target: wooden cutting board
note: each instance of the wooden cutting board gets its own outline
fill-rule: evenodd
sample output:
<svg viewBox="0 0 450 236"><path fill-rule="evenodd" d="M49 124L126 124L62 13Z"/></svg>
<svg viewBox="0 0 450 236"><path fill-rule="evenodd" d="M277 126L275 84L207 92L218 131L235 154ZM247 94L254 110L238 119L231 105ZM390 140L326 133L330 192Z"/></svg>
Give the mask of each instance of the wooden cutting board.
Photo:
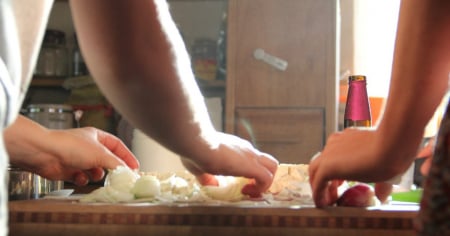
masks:
<svg viewBox="0 0 450 236"><path fill-rule="evenodd" d="M86 234L98 236L103 235L188 235L290 235L366 235L387 236L391 235L400 236L414 234L413 225L418 209L414 207L388 206L374 209L334 207L322 209L295 206L289 207L265 207L210 205L189 204L167 205L156 205L147 203L121 204L87 204L76 201L39 199L41 200L15 201L9 203L9 217L10 235L82 235Z"/></svg>

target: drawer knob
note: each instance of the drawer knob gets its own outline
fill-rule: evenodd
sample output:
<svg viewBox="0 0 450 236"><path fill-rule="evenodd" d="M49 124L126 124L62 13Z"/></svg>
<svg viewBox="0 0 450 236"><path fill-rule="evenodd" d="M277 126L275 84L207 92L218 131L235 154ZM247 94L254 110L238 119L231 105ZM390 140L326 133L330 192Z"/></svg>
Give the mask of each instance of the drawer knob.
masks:
<svg viewBox="0 0 450 236"><path fill-rule="evenodd" d="M257 48L254 52L254 55L255 59L263 61L279 70L284 71L287 69L288 63L287 61L280 58L267 53L262 49L261 48Z"/></svg>

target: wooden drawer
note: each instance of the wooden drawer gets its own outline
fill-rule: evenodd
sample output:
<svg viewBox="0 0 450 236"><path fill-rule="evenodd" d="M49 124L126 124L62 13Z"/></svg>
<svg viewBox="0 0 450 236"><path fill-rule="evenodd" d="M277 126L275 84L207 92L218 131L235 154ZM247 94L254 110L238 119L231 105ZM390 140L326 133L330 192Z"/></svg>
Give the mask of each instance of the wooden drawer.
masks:
<svg viewBox="0 0 450 236"><path fill-rule="evenodd" d="M235 133L239 136L251 141L257 148L274 156L281 162L286 163L309 163L311 156L322 149L325 139L325 133L324 122L325 118L324 109L320 108L296 108L270 109L242 108L237 110L235 124Z"/></svg>

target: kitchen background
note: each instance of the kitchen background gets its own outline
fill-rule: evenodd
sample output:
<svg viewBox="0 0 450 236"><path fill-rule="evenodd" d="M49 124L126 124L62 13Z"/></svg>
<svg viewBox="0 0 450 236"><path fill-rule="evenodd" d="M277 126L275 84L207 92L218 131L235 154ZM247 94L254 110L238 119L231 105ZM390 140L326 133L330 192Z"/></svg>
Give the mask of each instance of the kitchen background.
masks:
<svg viewBox="0 0 450 236"><path fill-rule="evenodd" d="M399 0L368 1L340 0L341 31L340 48L340 70L343 87L342 94L345 95L346 75L351 74L364 74L368 76L368 89L370 97L386 97L388 88L388 80L390 72L390 64L392 60L392 52ZM196 47L206 53L204 57L213 58L217 56L215 49L216 44L220 36L224 31L223 23L227 8L227 0L169 0L173 17L183 35L187 47L192 56ZM56 1L47 28L60 30L65 33L68 58L69 71L72 71L72 53L75 46L74 33L74 27L72 22L68 1ZM65 103L70 92L60 87L58 82L46 84L42 81L37 81L33 86L28 97L27 103ZM205 81L201 80L205 96L224 98L224 81ZM214 77L216 75L210 75L207 79ZM205 68L209 65L203 64Z"/></svg>
<svg viewBox="0 0 450 236"><path fill-rule="evenodd" d="M371 100L373 119L375 125L388 90L394 41L399 5L399 0L370 0L366 1L350 0L340 0L337 8L336 33L336 69L339 75L338 104L337 129L342 129L343 113L346 98L347 78L349 74L365 74L368 79L368 90ZM225 130L226 81L225 58L227 33L226 29L228 0L169 0L172 15L181 32L192 58L192 63L202 91L206 98L208 108L214 124L218 130ZM65 33L65 47L67 48L68 72L67 76L48 77L36 75L27 96L24 107L30 104L76 104L79 109L83 110L80 126L91 125L116 133L119 122L117 114L111 113L111 108L90 80L89 76L73 76L74 51L76 47L75 35L68 2L64 0L57 0L54 5L48 25L48 29L60 30ZM139 147L152 147L150 151L159 155L165 155L174 156L137 131L133 131L126 139L134 134L135 140L133 151L139 156L147 155L149 150L143 150ZM433 133L437 126L437 119L432 120L429 134ZM179 165L177 158L172 158L177 164L169 163L164 169ZM297 33L301 34L303 29L299 28ZM162 166L162 162L153 165Z"/></svg>
<svg viewBox="0 0 450 236"><path fill-rule="evenodd" d="M219 30L223 29L223 18L226 10L227 0L197 1L193 1L171 1L170 3L174 18L179 26L188 49L191 52L196 49L197 54L191 53L192 57L196 56L198 62L197 71L198 76L204 77L204 79L199 79L203 93L207 98L207 102L216 127L219 131L223 129L222 118L223 101L225 94L225 82L222 76L222 80L216 80L216 52ZM84 98L80 98L80 93L86 92L86 88L78 88L78 84L82 84L86 83L86 79L82 78L75 79L73 74L74 64L73 66L74 58L73 54L76 47L76 42L74 36L75 32L71 17L68 1L56 1L52 10L48 25L48 29L61 31L65 33L65 46L67 49L67 76L47 76L35 75L24 106L25 107L29 104L46 104L51 103L56 104L67 103L68 99L80 99L89 100L93 96L98 96L98 94L92 94L92 88L89 88L88 94ZM115 131L113 127L108 127L109 131L114 133ZM68 80L73 83L67 83Z"/></svg>

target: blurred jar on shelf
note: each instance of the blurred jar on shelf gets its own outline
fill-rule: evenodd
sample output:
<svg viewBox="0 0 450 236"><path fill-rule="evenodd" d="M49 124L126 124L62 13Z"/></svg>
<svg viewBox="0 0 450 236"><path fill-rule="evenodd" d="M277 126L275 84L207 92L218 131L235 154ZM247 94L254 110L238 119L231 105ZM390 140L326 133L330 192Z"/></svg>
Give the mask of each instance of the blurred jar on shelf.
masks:
<svg viewBox="0 0 450 236"><path fill-rule="evenodd" d="M65 34L63 31L48 29L45 34L41 49L39 54L37 63L34 74L35 76L52 77L63 77L68 75L68 51L66 45L66 39Z"/></svg>
<svg viewBox="0 0 450 236"><path fill-rule="evenodd" d="M221 25L219 30L219 34L217 42L217 62L216 79L219 80L225 80L226 78L226 56L227 34L227 11L225 11L222 16L222 20Z"/></svg>
<svg viewBox="0 0 450 236"><path fill-rule="evenodd" d="M72 71L71 75L74 76L82 76L87 75L89 74L88 69L85 63L83 56L79 47L77 36L78 35L74 34L74 48L72 54L72 63L73 61L72 67Z"/></svg>
<svg viewBox="0 0 450 236"><path fill-rule="evenodd" d="M216 80L216 67L217 69L216 52L217 45L214 40L205 38L200 38L195 40L191 50L193 66L194 71L196 78L204 80Z"/></svg>

